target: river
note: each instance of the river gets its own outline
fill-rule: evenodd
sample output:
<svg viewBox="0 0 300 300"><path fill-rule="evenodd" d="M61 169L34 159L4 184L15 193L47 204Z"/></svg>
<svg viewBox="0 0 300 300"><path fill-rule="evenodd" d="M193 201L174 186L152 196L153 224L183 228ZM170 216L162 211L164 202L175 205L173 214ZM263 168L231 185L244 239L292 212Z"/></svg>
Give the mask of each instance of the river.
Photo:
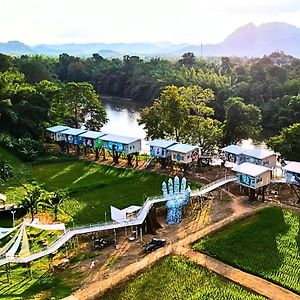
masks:
<svg viewBox="0 0 300 300"><path fill-rule="evenodd" d="M101 97L104 106L109 120L107 124L103 126L103 132L133 137L142 138L142 152L149 152L149 148L146 144L145 139L146 135L145 131L142 126L138 124L137 120L140 114L140 111L147 105L143 104L136 103L128 99L126 100L122 100L118 98L108 97ZM249 148L254 147L253 141L250 139L242 141L242 146ZM259 145L264 146L263 143Z"/></svg>

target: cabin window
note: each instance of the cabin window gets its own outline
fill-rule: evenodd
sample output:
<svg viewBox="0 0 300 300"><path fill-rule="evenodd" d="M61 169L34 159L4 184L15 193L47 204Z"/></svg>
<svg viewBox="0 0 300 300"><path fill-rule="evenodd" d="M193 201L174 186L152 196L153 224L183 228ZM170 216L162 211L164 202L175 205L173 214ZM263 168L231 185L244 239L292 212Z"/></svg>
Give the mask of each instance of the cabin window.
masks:
<svg viewBox="0 0 300 300"><path fill-rule="evenodd" d="M184 156L181 156L181 160L184 160Z"/></svg>
<svg viewBox="0 0 300 300"><path fill-rule="evenodd" d="M262 182L262 178L260 177L256 179L256 183L258 183Z"/></svg>
<svg viewBox="0 0 300 300"><path fill-rule="evenodd" d="M176 159L176 155L174 153L173 158Z"/></svg>

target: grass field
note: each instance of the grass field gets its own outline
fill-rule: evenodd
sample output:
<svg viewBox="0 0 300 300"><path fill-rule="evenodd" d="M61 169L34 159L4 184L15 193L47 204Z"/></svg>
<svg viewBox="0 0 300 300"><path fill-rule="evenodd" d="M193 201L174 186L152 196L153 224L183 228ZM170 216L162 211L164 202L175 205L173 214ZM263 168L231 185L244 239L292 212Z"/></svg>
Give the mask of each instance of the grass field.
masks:
<svg viewBox="0 0 300 300"><path fill-rule="evenodd" d="M166 179L166 176L159 175L154 173L129 169L116 168L111 166L95 164L88 161L69 161L49 164L39 164L33 166L33 176L38 183L44 188L51 191L59 189L66 189L69 195L69 200L65 201L62 208L65 213L71 216L74 220L75 224L85 224L103 222L105 218L106 211L108 221L110 218L110 204L119 208L123 208L133 204L137 205L143 203L147 196L159 195L161 192L161 182Z"/></svg>
<svg viewBox="0 0 300 300"><path fill-rule="evenodd" d="M194 245L194 249L204 252L225 262L251 273L258 275L290 289L300 294L300 214L278 208L268 208L261 211L256 215L240 222L233 224L217 233L202 240L198 243Z"/></svg>
<svg viewBox="0 0 300 300"><path fill-rule="evenodd" d="M259 300L265 298L252 293L239 286L224 279L217 275L198 266L186 259L181 257L174 256L168 257L160 262L149 270L139 275L129 282L116 289L109 292L100 299L107 300L127 300L131 299L142 300L147 300L151 299L160 300L187 299L202 300L221 300L226 299L237 300L241 299L246 300Z"/></svg>
<svg viewBox="0 0 300 300"><path fill-rule="evenodd" d="M33 262L31 270L32 270L32 278L30 275L29 269L23 265L11 265L11 280L8 284L4 266L0 268L0 299L10 299L15 300L22 299L60 299L71 294L74 289L81 284L84 274L68 269L62 270L59 272L55 271L53 272L48 270L48 261L46 257L37 261Z"/></svg>

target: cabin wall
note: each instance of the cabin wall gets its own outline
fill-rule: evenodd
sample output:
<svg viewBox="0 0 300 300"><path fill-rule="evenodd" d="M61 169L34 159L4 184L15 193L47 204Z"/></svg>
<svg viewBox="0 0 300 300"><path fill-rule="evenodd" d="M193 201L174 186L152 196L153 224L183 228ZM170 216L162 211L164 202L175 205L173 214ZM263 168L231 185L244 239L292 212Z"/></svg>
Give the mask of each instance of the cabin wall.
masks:
<svg viewBox="0 0 300 300"><path fill-rule="evenodd" d="M236 175L238 183L245 186L253 189L257 189L259 188L267 185L270 184L271 180L271 171L267 171L267 172L257 176L256 177L241 173L237 173L237 175Z"/></svg>
<svg viewBox="0 0 300 300"><path fill-rule="evenodd" d="M300 173L291 172L289 171L285 171L285 177L287 182L294 185L299 185L300 187Z"/></svg>
<svg viewBox="0 0 300 300"><path fill-rule="evenodd" d="M64 137L65 135L65 141L70 144L76 145L80 145L83 144L83 138L81 136L77 135L66 135L65 133Z"/></svg>
<svg viewBox="0 0 300 300"><path fill-rule="evenodd" d="M226 161L233 163L240 164L243 162L244 162L242 156L227 152L224 152L225 160Z"/></svg>
<svg viewBox="0 0 300 300"><path fill-rule="evenodd" d="M171 156L171 152L165 148L153 146L150 146L150 155L158 158L166 158Z"/></svg>
<svg viewBox="0 0 300 300"><path fill-rule="evenodd" d="M199 157L199 150L197 149L195 149L185 154L179 152L173 151L171 149L171 160L174 161L182 163L190 163L198 159Z"/></svg>
<svg viewBox="0 0 300 300"><path fill-rule="evenodd" d="M126 145L124 145L124 152L128 154L136 153L141 151L141 140L138 140L130 144Z"/></svg>

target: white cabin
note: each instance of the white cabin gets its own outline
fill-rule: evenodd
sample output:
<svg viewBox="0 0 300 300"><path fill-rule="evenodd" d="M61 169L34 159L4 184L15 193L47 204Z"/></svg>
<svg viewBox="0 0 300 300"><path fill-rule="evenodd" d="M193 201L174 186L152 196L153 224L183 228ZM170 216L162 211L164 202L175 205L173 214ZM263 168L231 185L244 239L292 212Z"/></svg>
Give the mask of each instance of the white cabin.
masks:
<svg viewBox="0 0 300 300"><path fill-rule="evenodd" d="M171 156L171 151L167 148L173 145L177 144L178 143L174 141L170 141L162 139L156 139L151 141L150 140L147 144L149 147L150 145L150 155L157 158L166 158Z"/></svg>
<svg viewBox="0 0 300 300"><path fill-rule="evenodd" d="M238 183L242 185L253 189L257 189L261 187L265 186L271 183L271 179L272 177L270 168L254 164L247 162L246 162L239 165L235 166L232 170L236 172L236 175Z"/></svg>
<svg viewBox="0 0 300 300"><path fill-rule="evenodd" d="M126 154L130 154L137 153L141 151L141 139L139 138L135 138L129 137L110 134L107 134L100 138L103 142L103 147L108 150L120 152L124 152Z"/></svg>
<svg viewBox="0 0 300 300"><path fill-rule="evenodd" d="M187 144L175 144L175 145L168 147L168 149L171 153L171 160L174 161L187 164L198 160L200 154L200 150L198 146L195 146Z"/></svg>
<svg viewBox="0 0 300 300"><path fill-rule="evenodd" d="M58 126L53 126L46 129L46 130L50 132L50 138L55 141L63 141L65 140L65 136L64 136L63 132L68 129L72 129L71 128L67 126L57 125Z"/></svg>
<svg viewBox="0 0 300 300"><path fill-rule="evenodd" d="M300 162L291 162L286 165L286 166L282 168L284 172L285 178L286 180L289 184L298 185L300 186Z"/></svg>

